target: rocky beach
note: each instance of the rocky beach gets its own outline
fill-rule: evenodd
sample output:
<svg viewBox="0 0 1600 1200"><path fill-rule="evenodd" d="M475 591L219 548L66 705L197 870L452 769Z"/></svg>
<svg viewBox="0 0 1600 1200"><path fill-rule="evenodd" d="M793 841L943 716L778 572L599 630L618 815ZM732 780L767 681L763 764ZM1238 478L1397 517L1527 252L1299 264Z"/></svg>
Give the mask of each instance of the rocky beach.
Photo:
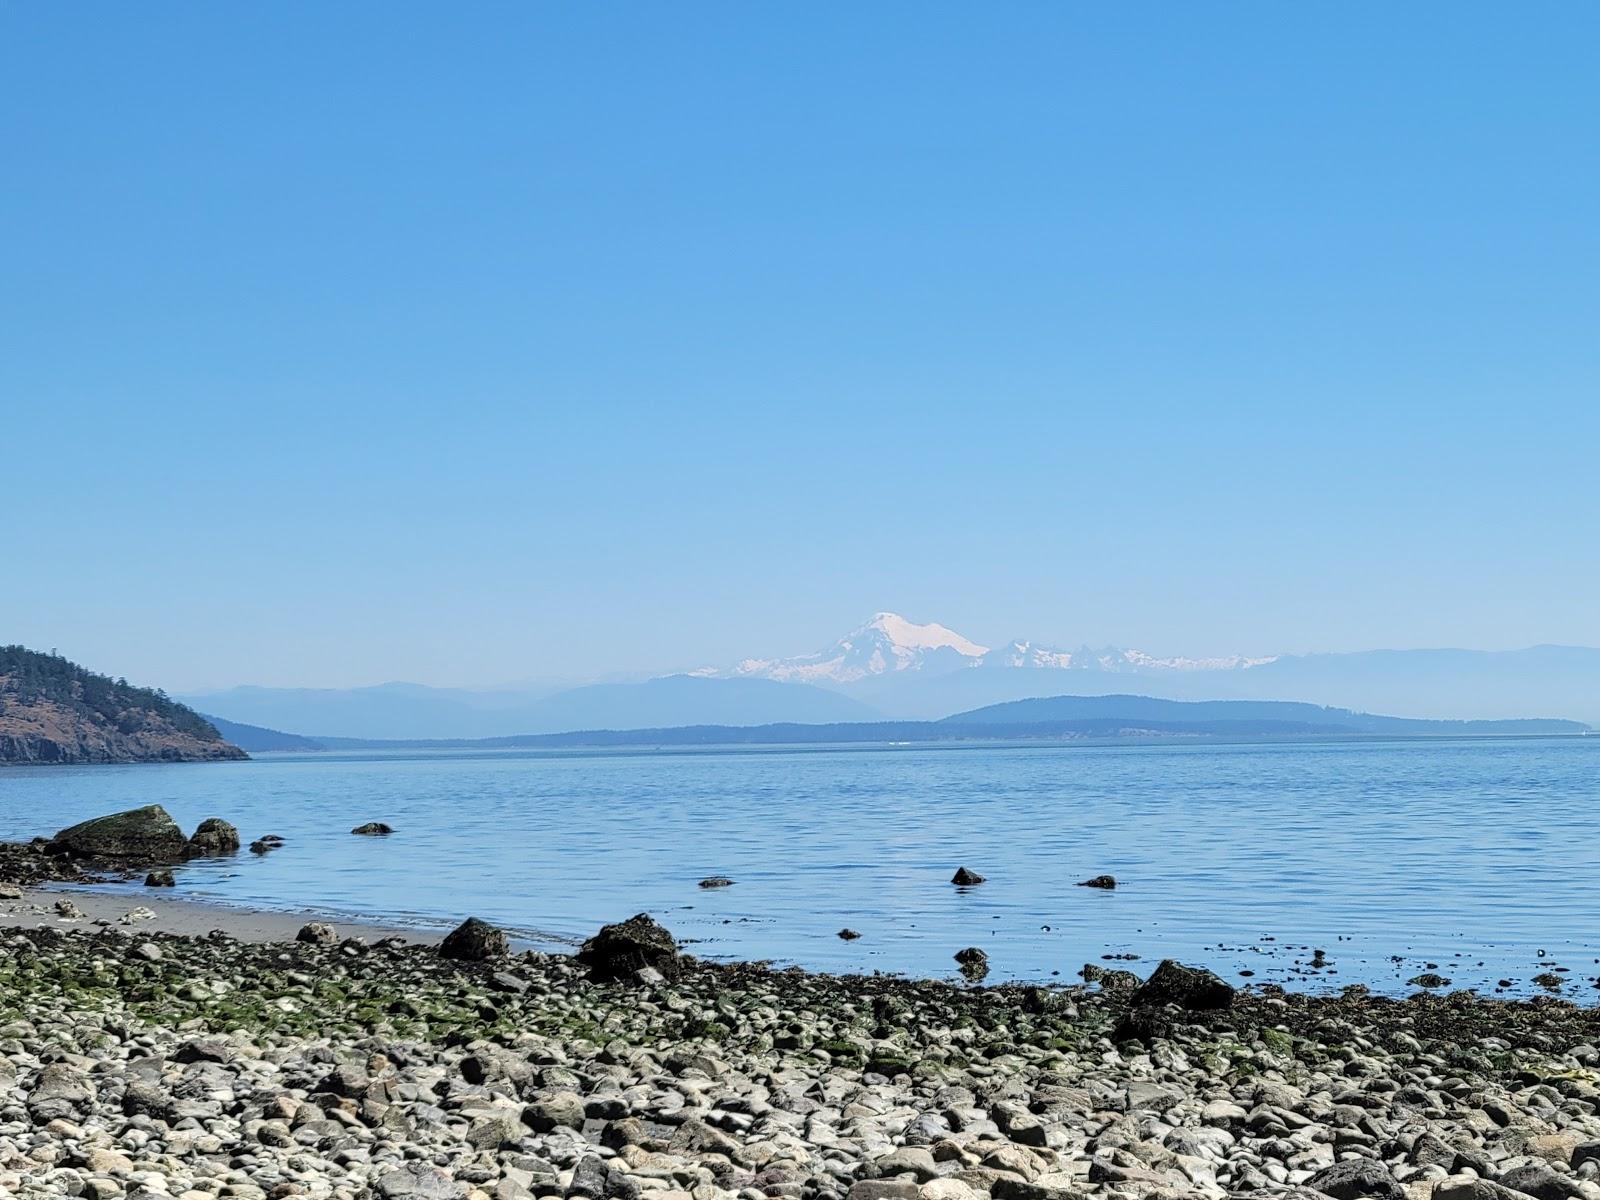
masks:
<svg viewBox="0 0 1600 1200"><path fill-rule="evenodd" d="M1516 1003L1461 993L1381 999L1358 987L1327 997L1231 987L1206 971L1165 963L1147 975L1088 969L1095 982L1054 987L964 985L881 976L845 977L696 961L647 916L603 929L575 956L511 952L500 931L471 920L437 946L380 931L88 893L71 896L33 886L82 869L43 845L6 847L0 987L0 1193L138 1200L309 1197L457 1200L1067 1200L1081 1196L1229 1196L1600 1199L1600 1012L1555 998Z"/></svg>

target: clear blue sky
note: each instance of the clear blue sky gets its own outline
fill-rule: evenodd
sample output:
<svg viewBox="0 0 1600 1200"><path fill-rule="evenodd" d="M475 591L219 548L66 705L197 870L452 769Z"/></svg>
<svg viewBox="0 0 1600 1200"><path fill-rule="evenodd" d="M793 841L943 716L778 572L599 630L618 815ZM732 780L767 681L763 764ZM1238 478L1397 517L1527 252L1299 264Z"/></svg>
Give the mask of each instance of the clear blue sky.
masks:
<svg viewBox="0 0 1600 1200"><path fill-rule="evenodd" d="M0 479L0 635L174 690L237 683L339 685L395 679L462 685L809 651L885 607L992 641L1014 636L1198 654L1600 640L1600 74L1600 9L1469 4L284 5L7 5L0 15Z"/></svg>

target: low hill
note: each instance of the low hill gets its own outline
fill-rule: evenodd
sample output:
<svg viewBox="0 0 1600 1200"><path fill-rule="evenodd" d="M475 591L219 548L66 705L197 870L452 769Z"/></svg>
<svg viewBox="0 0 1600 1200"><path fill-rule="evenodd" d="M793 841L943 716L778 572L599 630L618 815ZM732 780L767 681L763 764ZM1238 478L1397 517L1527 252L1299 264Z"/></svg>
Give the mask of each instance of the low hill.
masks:
<svg viewBox="0 0 1600 1200"><path fill-rule="evenodd" d="M1374 735L1475 736L1585 733L1589 726L1577 721L1550 719L1441 720L1377 715L1298 702L1237 700L1179 701L1132 695L1060 696L998 703L945 718L940 724L951 726L1038 726L1113 718L1130 722L1209 724L1289 724L1336 733Z"/></svg>
<svg viewBox="0 0 1600 1200"><path fill-rule="evenodd" d="M87 670L58 655L39 653L16 645L0 647L0 763L99 763L174 762L243 759L247 753L227 741L199 714L160 691L137 687Z"/></svg>
<svg viewBox="0 0 1600 1200"><path fill-rule="evenodd" d="M250 753L267 752L316 752L326 748L323 744L313 739L264 727L230 721L213 715L201 713L202 717L212 725L225 740Z"/></svg>
<svg viewBox="0 0 1600 1200"><path fill-rule="evenodd" d="M526 749L580 747L676 747L722 745L800 745L982 741L1161 740L1329 740L1368 737L1460 737L1580 735L1590 731L1584 723L1562 720L1450 721L1385 717L1290 702L1175 702L1136 696L1067 697L997 705L937 721L874 721L835 723L712 724L628 729L603 729L482 739L432 739L384 742L331 738L322 740L331 748L425 748Z"/></svg>

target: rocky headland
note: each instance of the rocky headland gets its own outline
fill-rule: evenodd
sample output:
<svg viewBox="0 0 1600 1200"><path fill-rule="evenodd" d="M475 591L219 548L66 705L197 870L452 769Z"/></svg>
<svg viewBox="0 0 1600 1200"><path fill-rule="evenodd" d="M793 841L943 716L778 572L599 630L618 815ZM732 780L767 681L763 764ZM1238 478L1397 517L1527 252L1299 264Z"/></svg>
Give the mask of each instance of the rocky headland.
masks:
<svg viewBox="0 0 1600 1200"><path fill-rule="evenodd" d="M206 719L158 690L138 687L87 670L57 655L40 653L15 645L0 647L0 763L49 764L213 761L247 758L245 752L224 740Z"/></svg>

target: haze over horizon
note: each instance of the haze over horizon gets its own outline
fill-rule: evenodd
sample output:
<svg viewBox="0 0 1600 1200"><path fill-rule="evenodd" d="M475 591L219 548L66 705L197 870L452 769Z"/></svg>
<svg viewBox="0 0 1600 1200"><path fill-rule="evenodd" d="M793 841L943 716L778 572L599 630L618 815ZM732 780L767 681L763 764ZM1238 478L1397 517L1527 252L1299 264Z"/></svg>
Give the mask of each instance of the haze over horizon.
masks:
<svg viewBox="0 0 1600 1200"><path fill-rule="evenodd" d="M833 13L711 4L691 10L495 7L448 15L418 7L288 4L255 10L10 7L0 18L0 138L19 170L0 193L7 285L0 294L0 386L7 504L0 637L176 693L239 685L342 687L396 680L461 687L658 672L813 652L886 607L994 646L1014 637L1196 657L1446 646L1600 645L1600 496L1592 460L1600 431L1600 153L1592 56L1600 10L1513 11L1488 5L1092 9L888 4Z"/></svg>

